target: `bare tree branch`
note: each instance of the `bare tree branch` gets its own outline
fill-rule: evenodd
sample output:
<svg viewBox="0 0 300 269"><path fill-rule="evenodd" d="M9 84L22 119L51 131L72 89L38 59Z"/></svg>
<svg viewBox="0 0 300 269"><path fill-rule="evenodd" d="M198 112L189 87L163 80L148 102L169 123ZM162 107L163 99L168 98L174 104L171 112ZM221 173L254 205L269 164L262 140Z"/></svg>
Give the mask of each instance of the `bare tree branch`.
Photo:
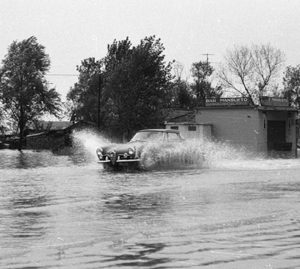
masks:
<svg viewBox="0 0 300 269"><path fill-rule="evenodd" d="M224 59L225 64L223 66L223 70L218 72L218 76L221 82L227 87L236 91L242 95L247 95L254 105L254 98L263 95L272 82L278 75L284 61L283 53L278 49L274 48L268 44L269 45L254 45L250 48L246 46L235 46L232 50L228 51Z"/></svg>

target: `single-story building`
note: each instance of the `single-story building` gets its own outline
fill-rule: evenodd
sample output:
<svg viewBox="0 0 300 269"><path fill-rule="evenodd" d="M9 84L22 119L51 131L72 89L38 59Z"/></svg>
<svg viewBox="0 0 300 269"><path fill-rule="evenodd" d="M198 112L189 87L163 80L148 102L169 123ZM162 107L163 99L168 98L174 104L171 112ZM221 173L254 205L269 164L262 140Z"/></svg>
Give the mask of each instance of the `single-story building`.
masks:
<svg viewBox="0 0 300 269"><path fill-rule="evenodd" d="M72 146L72 140L71 135L73 130L80 130L86 128L91 128L95 129L95 124L82 121L77 122L63 121L41 121L31 127L27 132L31 134L26 135L26 149L60 149L65 147Z"/></svg>
<svg viewBox="0 0 300 269"><path fill-rule="evenodd" d="M204 123L197 123L196 120L196 116L194 112L189 112L187 114L175 117L165 122L165 125L167 129L172 129L179 130L181 135L186 139L198 139L211 138L212 136L212 124Z"/></svg>
<svg viewBox="0 0 300 269"><path fill-rule="evenodd" d="M205 126L210 126L211 130L211 138L220 141L224 141L234 145L241 146L255 152L267 153L271 155L276 154L282 155L297 156L297 130L296 121L298 110L290 106L286 99L280 98L262 97L260 100L261 105L257 106L251 105L248 98L214 98L206 100L206 106L198 109L193 114L194 119L191 121L171 119L166 124L167 128L174 128L178 127L179 130L183 130L182 134L190 133L192 128L199 130ZM203 137L204 133L198 132L199 137ZM206 138L209 132L205 132Z"/></svg>

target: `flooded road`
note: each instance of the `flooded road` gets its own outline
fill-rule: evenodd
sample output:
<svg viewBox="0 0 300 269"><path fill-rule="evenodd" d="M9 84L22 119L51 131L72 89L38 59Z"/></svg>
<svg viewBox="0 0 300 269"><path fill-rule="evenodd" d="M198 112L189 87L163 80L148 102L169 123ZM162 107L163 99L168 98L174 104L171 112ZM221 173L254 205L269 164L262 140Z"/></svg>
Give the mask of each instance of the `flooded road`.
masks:
<svg viewBox="0 0 300 269"><path fill-rule="evenodd" d="M61 156L46 151L40 152L27 151L23 152L4 150L0 152L0 268L283 268L300 268L300 159L283 160L245 159L220 160L210 166L198 168L192 167L180 167L140 172L106 172L93 160L82 159L78 156L69 155Z"/></svg>

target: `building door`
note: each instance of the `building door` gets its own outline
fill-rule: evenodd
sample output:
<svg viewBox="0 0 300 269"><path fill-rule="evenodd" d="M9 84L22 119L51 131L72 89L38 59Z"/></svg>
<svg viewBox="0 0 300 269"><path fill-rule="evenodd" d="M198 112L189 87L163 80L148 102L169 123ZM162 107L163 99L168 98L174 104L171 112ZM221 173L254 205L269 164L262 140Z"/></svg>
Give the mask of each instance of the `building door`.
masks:
<svg viewBox="0 0 300 269"><path fill-rule="evenodd" d="M284 121L268 121L268 130L267 134L268 150L285 150L284 148L286 145L286 122Z"/></svg>

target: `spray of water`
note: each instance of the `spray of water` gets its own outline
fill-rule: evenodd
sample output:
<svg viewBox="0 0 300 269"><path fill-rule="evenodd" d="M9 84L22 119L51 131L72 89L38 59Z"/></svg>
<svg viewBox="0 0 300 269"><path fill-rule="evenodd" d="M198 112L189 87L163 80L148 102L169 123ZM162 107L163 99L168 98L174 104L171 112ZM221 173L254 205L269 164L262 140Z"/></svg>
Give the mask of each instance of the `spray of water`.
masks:
<svg viewBox="0 0 300 269"><path fill-rule="evenodd" d="M185 140L184 142L167 144L160 142L147 143L140 148L141 156L141 166L147 170L163 168L200 168L233 169L274 169L289 166L300 166L298 159L291 160L281 159L267 159L263 156L252 153L243 148L235 147L227 143L218 142L214 142L207 140ZM93 163L97 162L97 157L95 152L97 147L102 147L111 144L110 140L90 130L81 130L73 133L73 142L74 148L73 152L77 157L89 162Z"/></svg>
<svg viewBox="0 0 300 269"><path fill-rule="evenodd" d="M86 129L84 130L78 131L74 131L72 134L72 141L74 152L74 154L78 155L82 155L85 160L93 162L97 161L96 150L99 146L100 147L110 144L110 141L103 136L100 135L94 131L92 130Z"/></svg>
<svg viewBox="0 0 300 269"><path fill-rule="evenodd" d="M167 144L161 143L150 143L143 149L141 157L143 166L147 168L168 167L179 167L179 166L204 168L209 167L217 167L222 162L233 160L244 160L250 157L250 154L246 150L241 148L239 149L233 147L228 144L224 143L213 142L208 140L187 140L180 143Z"/></svg>

